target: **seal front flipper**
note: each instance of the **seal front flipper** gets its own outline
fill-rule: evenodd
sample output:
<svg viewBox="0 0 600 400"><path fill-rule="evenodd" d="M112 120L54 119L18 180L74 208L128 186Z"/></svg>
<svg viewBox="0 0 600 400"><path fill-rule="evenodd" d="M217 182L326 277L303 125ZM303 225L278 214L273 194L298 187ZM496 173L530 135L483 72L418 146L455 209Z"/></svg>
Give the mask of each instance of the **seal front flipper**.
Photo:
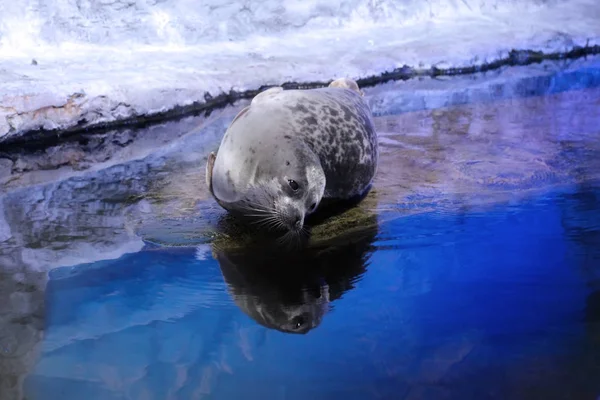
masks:
<svg viewBox="0 0 600 400"><path fill-rule="evenodd" d="M216 155L215 152L211 152L208 157L206 165L206 171L205 175L206 183L208 187L210 193L213 197L214 198L215 197L213 192L212 181L212 176L214 165L216 159Z"/></svg>

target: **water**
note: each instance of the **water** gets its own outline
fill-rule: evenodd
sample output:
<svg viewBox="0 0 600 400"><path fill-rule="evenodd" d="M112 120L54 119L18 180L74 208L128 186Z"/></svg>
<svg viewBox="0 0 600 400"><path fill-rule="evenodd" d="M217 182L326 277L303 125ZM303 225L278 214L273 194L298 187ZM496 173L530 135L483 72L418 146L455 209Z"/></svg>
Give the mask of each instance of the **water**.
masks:
<svg viewBox="0 0 600 400"><path fill-rule="evenodd" d="M515 77L512 68L497 95L480 102L475 94L490 79L455 85L473 101L467 101L446 83L424 82L423 105L445 96L447 104L403 112L384 112L384 100L403 95L401 83L366 90L368 99L380 109L376 122L381 138L382 158L374 192L352 213L363 229L342 231L300 255L285 256L212 238L227 222L222 211L207 197L203 182L204 161L243 102L207 117L196 117L140 130L115 131L46 149L0 155L11 172L0 176L4 195L0 196L0 324L0 397L36 399L298 399L369 398L400 399L596 399L600 394L600 89L594 83L599 70L594 64L571 74L564 71L538 73L540 78ZM566 77L580 76L567 85Z"/></svg>
<svg viewBox="0 0 600 400"><path fill-rule="evenodd" d="M76 277L50 280L47 291L47 323L50 328L42 358L28 382L32 398L48 398L44 394L62 392L69 398L186 398L206 394L213 398L354 398L566 398L573 393L584 399L600 393L600 275L597 268L600 257L600 189L577 188L570 192L539 197L507 207L503 205L482 211L426 214L396 220L336 253L314 256L307 268L317 264L326 271L295 280L258 274L252 254L237 255L234 261L199 257L194 249L147 249L106 263ZM310 329L306 335L283 334L274 328L293 332L296 322ZM278 274L290 264L281 262ZM254 273L243 276L250 267Z"/></svg>

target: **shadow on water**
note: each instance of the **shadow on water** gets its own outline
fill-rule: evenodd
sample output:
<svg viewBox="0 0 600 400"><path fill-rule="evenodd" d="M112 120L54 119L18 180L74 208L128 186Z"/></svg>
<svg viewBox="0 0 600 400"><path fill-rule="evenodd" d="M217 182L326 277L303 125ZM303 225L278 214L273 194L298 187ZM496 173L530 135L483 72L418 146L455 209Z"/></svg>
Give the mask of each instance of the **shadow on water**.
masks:
<svg viewBox="0 0 600 400"><path fill-rule="evenodd" d="M277 246L261 247L252 246L241 249L215 249L215 256L235 302L241 310L263 326L288 333L306 333L319 326L323 317L329 310L331 303L342 296L366 270L369 254L373 249L373 242L378 234L376 224L358 232L336 238L336 243L329 242L308 248L301 252L284 250Z"/></svg>

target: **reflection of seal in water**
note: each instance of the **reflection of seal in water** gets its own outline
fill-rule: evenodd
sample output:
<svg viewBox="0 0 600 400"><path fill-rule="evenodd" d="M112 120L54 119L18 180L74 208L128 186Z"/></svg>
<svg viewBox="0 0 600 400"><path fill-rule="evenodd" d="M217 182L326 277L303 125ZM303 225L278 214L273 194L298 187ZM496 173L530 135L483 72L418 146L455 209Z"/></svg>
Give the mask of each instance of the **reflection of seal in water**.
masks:
<svg viewBox="0 0 600 400"><path fill-rule="evenodd" d="M232 298L241 310L263 326L287 333L306 333L320 324L323 317L330 307L330 302L340 298L343 293L351 289L355 281L365 270L369 252L377 233L376 225L357 233L347 235L342 239L336 240L337 244L325 243L317 247L309 248L300 253L287 253L276 248L256 248L221 250L214 248L214 254L219 263L225 280L229 286Z"/></svg>
<svg viewBox="0 0 600 400"><path fill-rule="evenodd" d="M297 233L303 229L305 218L316 210L323 199L331 202L360 198L368 192L377 169L378 157L377 135L374 129L370 110L355 82L347 79L340 79L331 83L329 87L309 90L284 90L280 87L268 89L255 97L234 119L223 138L217 154L211 153L206 166L206 177L210 192L222 207L235 214L262 219L265 225Z"/></svg>

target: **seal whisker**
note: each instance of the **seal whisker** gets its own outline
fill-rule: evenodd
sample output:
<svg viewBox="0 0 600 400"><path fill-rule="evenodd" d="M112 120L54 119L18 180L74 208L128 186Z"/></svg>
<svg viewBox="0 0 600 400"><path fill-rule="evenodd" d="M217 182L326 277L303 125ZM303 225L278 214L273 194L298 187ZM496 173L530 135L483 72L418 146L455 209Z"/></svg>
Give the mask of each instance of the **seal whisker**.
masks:
<svg viewBox="0 0 600 400"><path fill-rule="evenodd" d="M285 234L278 238L277 237L277 242L282 245L286 247L289 243L289 233L291 232L286 232Z"/></svg>
<svg viewBox="0 0 600 400"><path fill-rule="evenodd" d="M280 215L278 215L274 220L274 228L279 230L283 230L285 229L285 225L282 221L282 219Z"/></svg>
<svg viewBox="0 0 600 400"><path fill-rule="evenodd" d="M264 214L246 214L246 216L260 218L268 218L272 216L264 212Z"/></svg>
<svg viewBox="0 0 600 400"><path fill-rule="evenodd" d="M266 214L268 214L272 213L273 210L269 210L265 209L256 208L245 206L247 207L244 207L245 210L255 212Z"/></svg>
<svg viewBox="0 0 600 400"><path fill-rule="evenodd" d="M256 221L252 221L252 223L260 227L263 227L267 229L281 229L285 227L285 226L281 220L281 217L279 213L272 213L268 215L254 215L258 218Z"/></svg>
<svg viewBox="0 0 600 400"><path fill-rule="evenodd" d="M288 231L283 235L276 241L283 246L291 250L297 250L301 245L301 238L299 234L300 231L296 231L290 230L292 231Z"/></svg>
<svg viewBox="0 0 600 400"><path fill-rule="evenodd" d="M253 221L253 224L267 228L272 228L276 226L279 222L275 216L271 216L255 221Z"/></svg>
<svg viewBox="0 0 600 400"><path fill-rule="evenodd" d="M307 236L309 235L309 231L303 226L299 231L299 235L303 235Z"/></svg>
<svg viewBox="0 0 600 400"><path fill-rule="evenodd" d="M270 221L266 219L258 219L260 220L252 221L251 223L260 227L266 226Z"/></svg>
<svg viewBox="0 0 600 400"><path fill-rule="evenodd" d="M274 222L274 228L277 229L284 229L285 227L285 226L281 220L281 219L282 218L278 217L273 220Z"/></svg>
<svg viewBox="0 0 600 400"><path fill-rule="evenodd" d="M273 208L270 208L260 204L249 203L243 207L247 210L269 214L275 213L277 209Z"/></svg>

